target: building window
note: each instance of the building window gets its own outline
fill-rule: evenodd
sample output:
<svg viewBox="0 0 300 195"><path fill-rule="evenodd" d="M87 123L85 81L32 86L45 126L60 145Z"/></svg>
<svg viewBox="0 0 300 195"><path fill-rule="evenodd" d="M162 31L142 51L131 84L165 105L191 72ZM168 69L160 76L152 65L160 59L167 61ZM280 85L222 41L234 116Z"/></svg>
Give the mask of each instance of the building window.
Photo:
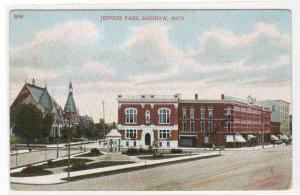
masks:
<svg viewBox="0 0 300 195"><path fill-rule="evenodd" d="M190 119L194 119L194 109L190 109Z"/></svg>
<svg viewBox="0 0 300 195"><path fill-rule="evenodd" d="M231 111L227 110L227 120L231 120Z"/></svg>
<svg viewBox="0 0 300 195"><path fill-rule="evenodd" d="M159 130L159 138L162 139L169 139L170 135L170 131L168 130Z"/></svg>
<svg viewBox="0 0 300 195"><path fill-rule="evenodd" d="M136 130L134 129L126 129L126 138L135 139L136 137Z"/></svg>
<svg viewBox="0 0 300 195"><path fill-rule="evenodd" d="M275 105L272 105L272 112L275 112Z"/></svg>
<svg viewBox="0 0 300 195"><path fill-rule="evenodd" d="M211 119L213 118L213 109L208 109L208 118Z"/></svg>
<svg viewBox="0 0 300 195"><path fill-rule="evenodd" d="M201 111L200 116L200 118L203 119L205 119L205 109L203 108L201 108L200 113Z"/></svg>
<svg viewBox="0 0 300 195"><path fill-rule="evenodd" d="M134 141L134 145L132 146L136 147L136 141Z"/></svg>
<svg viewBox="0 0 300 195"><path fill-rule="evenodd" d="M167 147L170 147L170 142L167 142Z"/></svg>
<svg viewBox="0 0 300 195"><path fill-rule="evenodd" d="M126 110L125 108L126 122L128 124L135 124L137 121L137 109L133 108L127 108Z"/></svg>
<svg viewBox="0 0 300 195"><path fill-rule="evenodd" d="M158 112L159 116L159 123L162 124L169 124L170 122L170 116L171 112L170 109L164 108L161 109L160 108Z"/></svg>
<svg viewBox="0 0 300 195"><path fill-rule="evenodd" d="M194 131L194 121L192 119L190 122L190 131Z"/></svg>
<svg viewBox="0 0 300 195"><path fill-rule="evenodd" d="M211 132L213 131L213 122L212 121L208 121L208 131Z"/></svg>
<svg viewBox="0 0 300 195"><path fill-rule="evenodd" d="M186 121L182 121L182 130L185 131L186 131L186 123L187 125Z"/></svg>
<svg viewBox="0 0 300 195"><path fill-rule="evenodd" d="M145 113L145 117L146 123L150 123L150 112L148 109Z"/></svg>
<svg viewBox="0 0 300 195"><path fill-rule="evenodd" d="M159 147L162 147L162 142L159 142Z"/></svg>
<svg viewBox="0 0 300 195"><path fill-rule="evenodd" d="M200 128L201 132L204 132L205 130L205 121L201 121L200 124Z"/></svg>
<svg viewBox="0 0 300 195"><path fill-rule="evenodd" d="M185 119L187 118L187 109L182 109L182 118Z"/></svg>
<svg viewBox="0 0 300 195"><path fill-rule="evenodd" d="M231 122L227 122L227 131L230 132L231 132Z"/></svg>
<svg viewBox="0 0 300 195"><path fill-rule="evenodd" d="M126 147L129 147L129 142L126 142Z"/></svg>

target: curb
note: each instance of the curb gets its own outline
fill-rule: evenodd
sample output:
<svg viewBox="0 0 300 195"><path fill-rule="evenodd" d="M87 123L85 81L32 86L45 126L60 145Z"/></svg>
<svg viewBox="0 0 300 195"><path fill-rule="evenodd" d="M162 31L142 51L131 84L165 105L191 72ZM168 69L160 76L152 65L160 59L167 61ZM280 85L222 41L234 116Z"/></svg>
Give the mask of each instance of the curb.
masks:
<svg viewBox="0 0 300 195"><path fill-rule="evenodd" d="M159 163L155 164L147 164L134 167L124 168L116 170L105 171L101 172L88 174L79 176L76 176L70 177L70 182L80 180L86 178L90 178L106 176L116 174L124 173L126 172L138 170L151 168L160 166L164 166L166 165L179 163L196 160L211 158L219 156L222 156L219 154L214 154L214 155L199 157L194 158L190 159L184 159L175 161ZM61 178L61 180L63 180L67 182L67 178Z"/></svg>

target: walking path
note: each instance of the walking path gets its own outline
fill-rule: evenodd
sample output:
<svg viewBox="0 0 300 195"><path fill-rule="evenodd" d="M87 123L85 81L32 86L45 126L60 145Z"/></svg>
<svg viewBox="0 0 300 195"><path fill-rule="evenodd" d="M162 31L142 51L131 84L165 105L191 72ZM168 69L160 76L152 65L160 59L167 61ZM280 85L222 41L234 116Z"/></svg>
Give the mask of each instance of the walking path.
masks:
<svg viewBox="0 0 300 195"><path fill-rule="evenodd" d="M232 148L227 148L224 150L229 151L238 151L236 150L241 151L256 150L258 150L263 149L261 145L258 146L250 147ZM277 144L273 145L273 144L264 145L264 149L265 148L282 147L287 145L285 143L284 142L283 144L275 145Z"/></svg>
<svg viewBox="0 0 300 195"><path fill-rule="evenodd" d="M201 158L205 158L209 157L218 156L220 155L219 152L208 152L204 153L198 154L197 155L178 157L171 158L167 159L157 160L147 160L135 163L108 167L91 169L87 170L80 171L70 172L70 177L72 178L91 174L106 173L104 174L120 171L139 169L157 165L167 163L176 162ZM55 184L68 182L65 180L67 177L67 171L66 173L62 173L42 176L28 177L11 177L10 179L11 183L28 184L34 184L38 185L49 184ZM10 172L17 172L23 169L21 168L13 170Z"/></svg>

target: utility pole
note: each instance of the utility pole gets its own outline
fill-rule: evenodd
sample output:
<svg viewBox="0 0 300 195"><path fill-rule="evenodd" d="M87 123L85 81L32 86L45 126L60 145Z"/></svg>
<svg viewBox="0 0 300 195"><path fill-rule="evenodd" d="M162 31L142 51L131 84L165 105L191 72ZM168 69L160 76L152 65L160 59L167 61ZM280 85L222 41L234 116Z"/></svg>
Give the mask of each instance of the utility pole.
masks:
<svg viewBox="0 0 300 195"><path fill-rule="evenodd" d="M105 122L105 103L106 102L102 101L103 109L102 113L103 111L103 130L105 135L106 135Z"/></svg>
<svg viewBox="0 0 300 195"><path fill-rule="evenodd" d="M264 150L264 120L265 122L264 117L264 112L262 111L263 120L262 121L263 125L262 123L262 147Z"/></svg>

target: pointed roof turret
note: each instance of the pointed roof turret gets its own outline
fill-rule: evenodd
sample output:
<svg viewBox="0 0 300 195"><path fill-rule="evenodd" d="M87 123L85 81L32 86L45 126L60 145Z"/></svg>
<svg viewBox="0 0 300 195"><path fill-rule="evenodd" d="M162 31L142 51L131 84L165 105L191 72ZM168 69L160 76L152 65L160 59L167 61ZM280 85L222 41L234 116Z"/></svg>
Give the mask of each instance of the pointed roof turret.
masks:
<svg viewBox="0 0 300 195"><path fill-rule="evenodd" d="M75 103L73 96L73 91L72 84L70 81L69 90L69 94L67 100L67 101L64 108L64 112L68 112L66 113L71 112L76 113L77 111Z"/></svg>
<svg viewBox="0 0 300 195"><path fill-rule="evenodd" d="M48 109L52 109L53 107L53 103L51 97L46 88L44 89L46 90L44 90L39 98L39 99L38 103L44 107L44 108Z"/></svg>
<svg viewBox="0 0 300 195"><path fill-rule="evenodd" d="M73 93L72 81L71 83L70 81L69 88L69 93Z"/></svg>

